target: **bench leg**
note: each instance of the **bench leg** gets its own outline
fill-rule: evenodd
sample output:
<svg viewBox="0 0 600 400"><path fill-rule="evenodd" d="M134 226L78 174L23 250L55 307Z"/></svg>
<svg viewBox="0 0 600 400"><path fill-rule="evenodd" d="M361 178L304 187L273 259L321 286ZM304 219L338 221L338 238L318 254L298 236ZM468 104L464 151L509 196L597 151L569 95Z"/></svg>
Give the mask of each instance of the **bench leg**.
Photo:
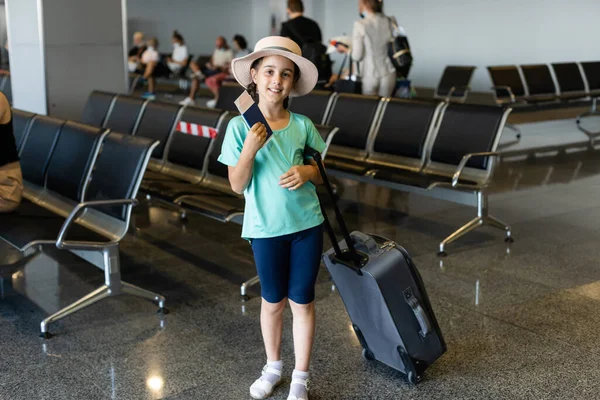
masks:
<svg viewBox="0 0 600 400"><path fill-rule="evenodd" d="M467 233L473 230L479 226L483 223L483 219L480 217L476 217L464 225L453 233L440 243L438 256L445 256L446 254L444 250L446 245L451 243L463 236Z"/></svg>
<svg viewBox="0 0 600 400"><path fill-rule="evenodd" d="M253 286L260 282L259 278L260 277L256 276L241 284L240 292L242 301L246 301L250 298L247 294L247 289L252 286Z"/></svg>
<svg viewBox="0 0 600 400"><path fill-rule="evenodd" d="M157 294L128 283L126 282L121 282L122 286L121 287L122 292L149 300L155 302L159 305L159 313L168 313L168 311L164 308L165 298Z"/></svg>
<svg viewBox="0 0 600 400"><path fill-rule="evenodd" d="M167 314L168 310L164 307L165 301L164 297L128 283L121 281L119 249L117 244L102 249L103 268L105 273L105 284L93 291L87 295L43 320L40 325L41 331L40 337L49 338L53 336L48 332L48 325L91 305L107 297L114 296L124 293L136 296L153 301L158 303L159 307L158 313ZM82 251L76 251L77 254Z"/></svg>
<svg viewBox="0 0 600 400"><path fill-rule="evenodd" d="M590 140L590 146L594 147L595 140L598 135L600 135L600 132L594 132L587 129L581 126L581 119L590 116L600 116L600 112L597 108L597 100L595 97L592 101L592 104L590 110L580 115L576 118L576 122L578 129L587 135Z"/></svg>
<svg viewBox="0 0 600 400"><path fill-rule="evenodd" d="M493 227L503 230L506 235L505 242L510 243L514 241L511 235L511 229L509 225L507 225L498 219L488 214L488 200L487 196L488 195L481 191L477 192L478 208L478 215L453 233L440 243L438 256L446 256L445 246L455 241L469 232L484 224L488 224Z"/></svg>
<svg viewBox="0 0 600 400"><path fill-rule="evenodd" d="M80 299L43 320L40 325L41 332L40 336L44 338L50 338L51 336L48 332L48 325L95 303L105 298L110 296L110 289L106 284L97 289Z"/></svg>

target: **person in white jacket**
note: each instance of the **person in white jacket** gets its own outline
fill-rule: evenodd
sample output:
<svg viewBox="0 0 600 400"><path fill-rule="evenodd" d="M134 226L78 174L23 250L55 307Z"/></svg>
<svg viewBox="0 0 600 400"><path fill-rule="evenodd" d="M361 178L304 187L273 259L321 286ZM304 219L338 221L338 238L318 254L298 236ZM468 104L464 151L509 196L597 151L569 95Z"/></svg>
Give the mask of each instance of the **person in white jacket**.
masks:
<svg viewBox="0 0 600 400"><path fill-rule="evenodd" d="M353 30L351 54L352 60L360 62L360 74L362 82L362 90L364 95L378 95L384 97L391 97L396 84L396 71L387 53L387 47L393 33L393 28L389 17L383 14L383 0L359 0L359 11L362 19L355 22Z"/></svg>

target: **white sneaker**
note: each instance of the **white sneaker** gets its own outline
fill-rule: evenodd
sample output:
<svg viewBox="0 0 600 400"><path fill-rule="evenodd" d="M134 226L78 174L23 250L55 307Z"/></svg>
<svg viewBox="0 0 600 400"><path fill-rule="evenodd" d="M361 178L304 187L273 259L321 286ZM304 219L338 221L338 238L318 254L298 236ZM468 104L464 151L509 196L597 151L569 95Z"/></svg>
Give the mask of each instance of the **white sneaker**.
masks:
<svg viewBox="0 0 600 400"><path fill-rule="evenodd" d="M209 108L215 108L216 106L217 101L216 99L212 99L212 100L207 101L206 106Z"/></svg>
<svg viewBox="0 0 600 400"><path fill-rule="evenodd" d="M187 106L191 105L195 105L195 101L191 98L190 97L186 97L186 98L178 103L181 105Z"/></svg>

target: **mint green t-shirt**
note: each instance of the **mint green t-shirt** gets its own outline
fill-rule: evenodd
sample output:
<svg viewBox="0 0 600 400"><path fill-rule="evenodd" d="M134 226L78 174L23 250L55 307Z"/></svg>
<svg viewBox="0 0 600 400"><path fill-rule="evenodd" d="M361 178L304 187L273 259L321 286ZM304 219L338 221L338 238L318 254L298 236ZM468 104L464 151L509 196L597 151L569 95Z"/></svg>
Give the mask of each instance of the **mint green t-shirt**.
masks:
<svg viewBox="0 0 600 400"><path fill-rule="evenodd" d="M244 192L245 208L241 237L246 239L275 237L294 233L320 225L324 221L321 211L315 185L310 180L294 191L279 186L280 176L296 165L304 165L304 149L307 145L322 153L326 145L311 120L304 116L290 112L290 120L287 127L273 132L271 140L256 153L252 177ZM249 128L242 116L237 116L229 122L218 161L229 166L236 166Z"/></svg>

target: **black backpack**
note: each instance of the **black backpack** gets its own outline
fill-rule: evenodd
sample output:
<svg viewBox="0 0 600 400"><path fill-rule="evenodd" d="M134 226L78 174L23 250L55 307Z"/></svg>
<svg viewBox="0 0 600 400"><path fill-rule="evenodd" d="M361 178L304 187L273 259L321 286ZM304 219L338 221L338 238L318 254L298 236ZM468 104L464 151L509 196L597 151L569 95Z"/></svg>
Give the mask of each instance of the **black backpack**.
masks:
<svg viewBox="0 0 600 400"><path fill-rule="evenodd" d="M412 65L413 59L407 37L405 36L394 36L394 31L397 25L393 19L389 18L391 34L391 38L388 44L388 55L399 76L397 77L407 78L410 69Z"/></svg>
<svg viewBox="0 0 600 400"><path fill-rule="evenodd" d="M326 52L328 48L319 42L307 41L302 47L302 55L316 66L318 71L318 82L328 82L332 75L332 62L328 54Z"/></svg>

